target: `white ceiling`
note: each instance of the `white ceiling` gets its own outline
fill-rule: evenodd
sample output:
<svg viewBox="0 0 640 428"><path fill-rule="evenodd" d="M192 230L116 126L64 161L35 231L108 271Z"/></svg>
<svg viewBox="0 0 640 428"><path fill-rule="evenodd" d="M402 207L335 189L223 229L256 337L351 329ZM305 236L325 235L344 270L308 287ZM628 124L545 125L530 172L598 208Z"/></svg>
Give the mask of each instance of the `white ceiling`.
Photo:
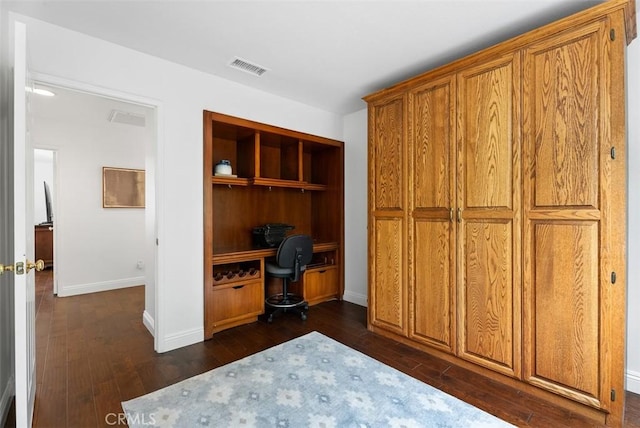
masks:
<svg viewBox="0 0 640 428"><path fill-rule="evenodd" d="M342 115L364 108L363 96L414 75L601 2L596 0L507 0L339 1L234 1L140 0L118 1L85 0L65 1L3 1L13 11L74 30L199 70ZM236 56L269 69L260 78L227 66Z"/></svg>

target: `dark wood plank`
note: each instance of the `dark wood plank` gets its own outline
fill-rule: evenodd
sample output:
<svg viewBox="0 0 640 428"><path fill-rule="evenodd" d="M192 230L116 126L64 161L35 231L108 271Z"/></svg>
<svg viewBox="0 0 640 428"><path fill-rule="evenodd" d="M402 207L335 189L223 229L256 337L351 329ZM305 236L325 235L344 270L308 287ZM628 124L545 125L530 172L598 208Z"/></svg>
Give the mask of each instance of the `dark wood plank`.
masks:
<svg viewBox="0 0 640 428"><path fill-rule="evenodd" d="M333 301L314 306L310 309L308 321L303 322L294 314L284 314L269 325L264 320L216 333L211 340L162 354L153 352L153 339L141 322L144 300L144 288L140 287L66 298L56 298L51 293L52 271L46 270L37 274L37 388L34 427L81 427L108 426L122 411L120 403L207 371L312 331L317 331L518 426L545 427L598 427L596 423L555 406L551 403L500 384L492 380L389 339L373 334L366 329L366 309L346 302ZM640 395L627 392L625 428L640 428ZM12 411L4 427L15 427L15 416Z"/></svg>

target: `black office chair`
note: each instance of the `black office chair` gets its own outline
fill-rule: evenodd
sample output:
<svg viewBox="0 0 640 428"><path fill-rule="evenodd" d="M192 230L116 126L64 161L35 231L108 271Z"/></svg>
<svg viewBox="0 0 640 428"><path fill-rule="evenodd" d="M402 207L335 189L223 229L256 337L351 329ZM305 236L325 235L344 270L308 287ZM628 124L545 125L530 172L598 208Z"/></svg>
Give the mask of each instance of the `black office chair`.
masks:
<svg viewBox="0 0 640 428"><path fill-rule="evenodd" d="M273 320L274 315L284 312L294 312L300 315L302 320L306 320L307 316L308 304L301 296L288 292L288 288L289 282L297 282L300 278L301 274L305 271L307 264L312 260L313 248L313 242L311 237L307 235L298 234L286 237L280 244L276 256L276 263L266 262L265 267L267 274L273 277L282 278L282 293L277 294L270 296L265 300L266 308L271 310L267 320L270 324Z"/></svg>

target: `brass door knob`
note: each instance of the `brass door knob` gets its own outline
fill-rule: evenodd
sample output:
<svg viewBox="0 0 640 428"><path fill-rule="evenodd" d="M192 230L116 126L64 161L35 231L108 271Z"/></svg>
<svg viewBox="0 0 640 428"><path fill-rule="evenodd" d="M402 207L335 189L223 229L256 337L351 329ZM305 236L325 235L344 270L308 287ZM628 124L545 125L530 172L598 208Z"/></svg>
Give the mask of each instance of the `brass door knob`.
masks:
<svg viewBox="0 0 640 428"><path fill-rule="evenodd" d="M35 263L28 261L27 262L26 268L27 274L30 270L35 268L36 271L41 271L44 269L45 265L44 261L40 259L41 260L37 260Z"/></svg>
<svg viewBox="0 0 640 428"><path fill-rule="evenodd" d="M7 265L0 264L0 275L4 273L5 271L10 272L14 271L14 267L13 264Z"/></svg>

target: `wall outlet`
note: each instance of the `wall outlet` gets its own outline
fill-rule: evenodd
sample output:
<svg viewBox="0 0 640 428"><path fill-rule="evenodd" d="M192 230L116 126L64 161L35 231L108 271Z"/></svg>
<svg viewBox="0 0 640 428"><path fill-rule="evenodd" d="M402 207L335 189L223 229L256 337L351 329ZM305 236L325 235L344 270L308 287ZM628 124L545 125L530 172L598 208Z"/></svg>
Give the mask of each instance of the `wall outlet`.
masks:
<svg viewBox="0 0 640 428"><path fill-rule="evenodd" d="M138 260L137 265L136 264L137 269L141 270L144 269L144 262L142 260Z"/></svg>

